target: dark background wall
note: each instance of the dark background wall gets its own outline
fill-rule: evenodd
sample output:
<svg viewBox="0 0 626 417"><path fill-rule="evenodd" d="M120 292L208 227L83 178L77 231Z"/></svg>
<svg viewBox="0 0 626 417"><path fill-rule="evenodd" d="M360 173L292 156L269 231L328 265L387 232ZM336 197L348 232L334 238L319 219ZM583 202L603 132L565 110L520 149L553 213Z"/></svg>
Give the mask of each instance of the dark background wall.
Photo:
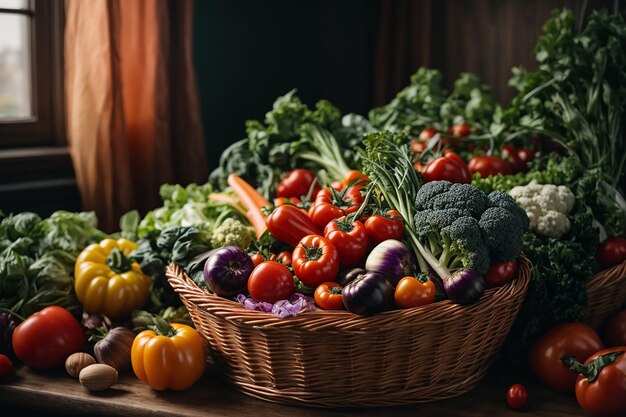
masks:
<svg viewBox="0 0 626 417"><path fill-rule="evenodd" d="M312 105L319 99L328 99L345 112L365 113L369 109L371 77L371 57L374 33L376 2L371 0L349 0L293 1L287 0L255 1L235 0L231 1L209 0L194 2L194 42L195 60L205 133L208 143L210 167L216 167L221 152L227 145L245 136L245 120L250 119L262 119L276 98L294 88L298 88L298 94L305 103Z"/></svg>
<svg viewBox="0 0 626 417"><path fill-rule="evenodd" d="M398 7L403 0L330 0L300 1L279 0L259 1L233 0L197 0L195 4L194 27L195 59L205 132L208 144L210 167L216 167L221 152L229 144L245 136L245 120L262 118L277 97L296 87L302 100L310 105L322 98L328 99L345 112L365 113L375 104L372 100L376 71L374 57L382 2L389 1L392 7ZM568 6L578 14L580 0L413 0L412 8L418 7L431 15L431 27L420 35L430 38L430 52L422 64L441 70L449 87L462 71L474 72L493 88L495 97L504 104L515 93L507 85L513 66L535 67L531 52L552 9ZM409 77L418 67L396 68L409 83ZM588 7L602 7L613 2L595 0ZM396 91L388 91L387 99L392 98Z"/></svg>

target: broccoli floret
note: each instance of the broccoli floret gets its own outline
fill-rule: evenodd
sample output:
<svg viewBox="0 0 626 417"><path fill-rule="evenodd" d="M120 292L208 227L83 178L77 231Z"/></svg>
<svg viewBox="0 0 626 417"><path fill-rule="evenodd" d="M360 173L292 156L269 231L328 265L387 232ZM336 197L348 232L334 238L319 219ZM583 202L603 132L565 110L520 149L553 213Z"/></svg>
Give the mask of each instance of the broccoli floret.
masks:
<svg viewBox="0 0 626 417"><path fill-rule="evenodd" d="M525 230L520 227L520 221L509 211L501 207L490 207L484 211L480 218L479 223L483 239L490 251L492 262L501 262L517 258L521 252L523 244L523 235Z"/></svg>
<svg viewBox="0 0 626 417"><path fill-rule="evenodd" d="M505 209L511 213L517 220L519 226L522 230L524 232L528 231L530 224L529 218L525 210L518 206L514 199L506 193L499 191L494 191L487 196L488 202L488 207L500 207Z"/></svg>
<svg viewBox="0 0 626 417"><path fill-rule="evenodd" d="M228 246L237 246L246 250L251 244L255 238L255 233L253 228L234 218L226 218L219 226L214 229L210 240L212 247L216 248Z"/></svg>
<svg viewBox="0 0 626 417"><path fill-rule="evenodd" d="M433 197L431 205L433 209L444 209L455 208L462 211L467 215L471 216L478 219L487 206L487 197L484 192L468 184L457 184L451 185L447 191Z"/></svg>
<svg viewBox="0 0 626 417"><path fill-rule="evenodd" d="M468 216L458 218L450 225L441 229L441 234L444 239L444 249L440 259L442 263L447 265L449 269L455 269L461 267L471 269L482 275L488 271L490 266L490 253L488 248L482 237L480 226L477 220Z"/></svg>
<svg viewBox="0 0 626 417"><path fill-rule="evenodd" d="M449 209L445 210L427 210L417 212L414 218L416 233L420 240L428 244L433 255L439 256L442 250L441 244L439 242L441 229L452 224L456 220L464 215L462 211L455 209Z"/></svg>
<svg viewBox="0 0 626 417"><path fill-rule="evenodd" d="M427 183L423 184L417 193L415 201L415 207L417 211L425 210L429 210L433 208L432 203L434 197L440 194L444 193L449 190L453 183L446 181L432 181Z"/></svg>

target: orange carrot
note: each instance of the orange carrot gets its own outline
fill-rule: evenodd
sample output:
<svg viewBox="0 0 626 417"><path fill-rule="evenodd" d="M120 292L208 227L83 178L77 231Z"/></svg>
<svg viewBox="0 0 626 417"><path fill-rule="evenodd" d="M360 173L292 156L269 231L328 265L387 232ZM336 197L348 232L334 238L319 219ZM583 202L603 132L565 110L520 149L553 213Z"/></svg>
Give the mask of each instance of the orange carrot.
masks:
<svg viewBox="0 0 626 417"><path fill-rule="evenodd" d="M246 209L250 210L253 208L259 209L265 206L269 206L270 204L265 198L256 191L253 187L240 177L234 174L230 174L227 179L228 183L235 193L239 198Z"/></svg>
<svg viewBox="0 0 626 417"><path fill-rule="evenodd" d="M255 229L258 239L263 234L266 229L266 219L261 209L263 207L268 206L271 204L259 194L253 187L240 177L231 173L228 177L228 183L240 200L247 211L245 215Z"/></svg>
<svg viewBox="0 0 626 417"><path fill-rule="evenodd" d="M247 211L246 217L251 224L254 228L256 233L257 239L259 239L266 229L266 220L261 210L253 209Z"/></svg>

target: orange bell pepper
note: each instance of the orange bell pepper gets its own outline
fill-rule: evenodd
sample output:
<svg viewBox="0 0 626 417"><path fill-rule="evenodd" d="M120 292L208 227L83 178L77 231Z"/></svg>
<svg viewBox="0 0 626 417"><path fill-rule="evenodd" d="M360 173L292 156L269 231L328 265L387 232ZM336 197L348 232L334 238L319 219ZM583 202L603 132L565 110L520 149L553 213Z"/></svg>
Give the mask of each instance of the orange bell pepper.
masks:
<svg viewBox="0 0 626 417"><path fill-rule="evenodd" d="M174 323L170 324L159 318L153 330L144 330L136 336L131 349L132 368L135 374L142 382L159 391L167 389L180 390L188 389L203 375L206 362L206 353L203 340L196 330L189 326L182 324Z"/></svg>

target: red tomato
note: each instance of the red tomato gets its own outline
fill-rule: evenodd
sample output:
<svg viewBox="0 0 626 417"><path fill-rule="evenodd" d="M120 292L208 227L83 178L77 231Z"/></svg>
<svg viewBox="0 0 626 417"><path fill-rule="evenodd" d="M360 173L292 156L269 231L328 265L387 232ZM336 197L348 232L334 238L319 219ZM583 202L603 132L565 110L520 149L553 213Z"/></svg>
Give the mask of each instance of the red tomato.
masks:
<svg viewBox="0 0 626 417"><path fill-rule="evenodd" d="M471 133L471 126L470 124L466 122L462 122L454 125L450 128L450 133L451 133L456 136L462 137L467 136Z"/></svg>
<svg viewBox="0 0 626 417"><path fill-rule="evenodd" d="M342 286L335 282L326 282L319 285L314 292L314 299L316 304L321 308L327 310L343 310L345 307L342 298Z"/></svg>
<svg viewBox="0 0 626 417"><path fill-rule="evenodd" d="M530 362L531 368L536 377L545 385L553 389L565 392L573 392L576 382L576 373L572 372L562 363L561 359L566 356L574 356L579 362L583 362L594 353L604 348L603 344L598 335L591 327L583 323L563 323L556 326L540 337L532 346L530 352Z"/></svg>
<svg viewBox="0 0 626 417"><path fill-rule="evenodd" d="M576 385L576 397L579 405L589 416L600 417L622 417L626 415L626 345L602 350L594 354L585 361L584 366L577 364L573 366L580 373L577 378Z"/></svg>
<svg viewBox="0 0 626 417"><path fill-rule="evenodd" d="M328 223L324 230L324 235L335 247L338 253L340 268L346 268L358 265L362 262L368 249L368 236L364 225L359 221L348 222L344 216Z"/></svg>
<svg viewBox="0 0 626 417"><path fill-rule="evenodd" d="M273 303L279 300L287 299L292 293L294 289L294 280L292 274L286 266L274 261L266 261L255 267L250 276L248 282L248 292L253 299L266 302Z"/></svg>
<svg viewBox="0 0 626 417"><path fill-rule="evenodd" d="M626 240L622 237L613 237L607 239L600 244L597 249L597 257L600 264L603 268L608 268L620 264L626 260Z"/></svg>
<svg viewBox="0 0 626 417"><path fill-rule="evenodd" d="M514 384L507 390L506 401L508 406L512 409L519 410L524 408L527 402L527 391L525 386L521 384Z"/></svg>
<svg viewBox="0 0 626 417"><path fill-rule="evenodd" d="M609 320L605 327L604 332L606 345L609 347L620 346L626 346L626 309L619 312Z"/></svg>
<svg viewBox="0 0 626 417"><path fill-rule="evenodd" d="M282 251L276 255L274 260L286 266L290 266L292 263L292 253L289 251Z"/></svg>
<svg viewBox="0 0 626 417"><path fill-rule="evenodd" d="M512 166L509 162L494 156L483 155L474 157L468 162L468 167L471 173L473 174L477 172L484 178L500 173L504 175L510 175L512 172Z"/></svg>
<svg viewBox="0 0 626 417"><path fill-rule="evenodd" d="M361 191L365 187L365 183L360 182L349 187L344 191L344 198L348 201L349 207L348 209L344 210L347 213L357 211L360 206L364 201L364 196Z"/></svg>
<svg viewBox="0 0 626 417"><path fill-rule="evenodd" d="M255 253L251 255L250 256L250 257L255 267L257 266L266 260L260 253Z"/></svg>
<svg viewBox="0 0 626 417"><path fill-rule="evenodd" d="M425 182L440 180L445 180L456 183L471 183L471 174L466 164L453 152L449 152L449 154L438 158L428 163L422 173L422 177Z"/></svg>
<svg viewBox="0 0 626 417"><path fill-rule="evenodd" d="M323 283L334 280L339 270L339 258L337 250L333 244L325 237L313 235L309 235L304 237L293 251L292 260L292 264L294 272L298 279L306 286L314 288Z"/></svg>
<svg viewBox="0 0 626 417"><path fill-rule="evenodd" d="M12 343L17 358L33 369L48 369L62 366L68 356L81 350L84 344L84 338L80 325L67 309L57 306L50 306L32 315L22 322L15 330L13 334Z"/></svg>
<svg viewBox="0 0 626 417"><path fill-rule="evenodd" d="M436 129L432 128L423 128L418 137L418 140L422 142L426 142L434 137L438 132Z"/></svg>
<svg viewBox="0 0 626 417"><path fill-rule="evenodd" d="M427 143L416 139L411 140L411 149L413 153L416 157L420 155L426 149L427 145Z"/></svg>
<svg viewBox="0 0 626 417"><path fill-rule="evenodd" d="M411 276L401 278L395 289L394 296L395 303L402 308L410 308L428 304L434 302L435 296L435 287L432 281L428 280L423 283L416 278Z"/></svg>
<svg viewBox="0 0 626 417"><path fill-rule="evenodd" d="M502 157L511 163L512 172L518 172L526 170L528 163L534 159L534 153L531 149L525 148L516 148L510 144L504 144L502 151Z"/></svg>
<svg viewBox="0 0 626 417"><path fill-rule="evenodd" d="M424 172L426 165L423 163L419 161L416 161L413 165L414 169L421 174L422 173Z"/></svg>
<svg viewBox="0 0 626 417"><path fill-rule="evenodd" d="M360 191L364 184L356 184L344 190L340 193L336 193L327 188L321 190L317 195L314 204L309 210L309 216L315 225L321 229L324 229L328 223L347 214L358 211L360 205L363 201L363 197Z"/></svg>
<svg viewBox="0 0 626 417"><path fill-rule="evenodd" d="M267 220L267 227L270 233L279 240L295 247L304 236L312 234L320 234L319 230L308 216L297 207L290 205L282 205L274 210Z"/></svg>
<svg viewBox="0 0 626 417"><path fill-rule="evenodd" d="M485 280L486 288L491 288L501 286L511 281L517 277L518 271L518 262L515 260L508 261L492 264L485 276Z"/></svg>
<svg viewBox="0 0 626 417"><path fill-rule="evenodd" d="M11 360L5 355L4 354L0 354L0 379L5 377L12 373L13 369L13 364Z"/></svg>
<svg viewBox="0 0 626 417"><path fill-rule="evenodd" d="M287 173L285 177L281 179L276 190L276 196L288 198L295 197L299 198L308 194L311 187L316 178L315 174L311 171L306 169L296 169ZM314 187L313 196L321 188L316 184Z"/></svg>
<svg viewBox="0 0 626 417"><path fill-rule="evenodd" d="M376 213L369 217L365 222L365 229L370 242L376 245L388 239L401 240L404 233L404 222L402 217L398 211L394 210L389 210L385 213Z"/></svg>

